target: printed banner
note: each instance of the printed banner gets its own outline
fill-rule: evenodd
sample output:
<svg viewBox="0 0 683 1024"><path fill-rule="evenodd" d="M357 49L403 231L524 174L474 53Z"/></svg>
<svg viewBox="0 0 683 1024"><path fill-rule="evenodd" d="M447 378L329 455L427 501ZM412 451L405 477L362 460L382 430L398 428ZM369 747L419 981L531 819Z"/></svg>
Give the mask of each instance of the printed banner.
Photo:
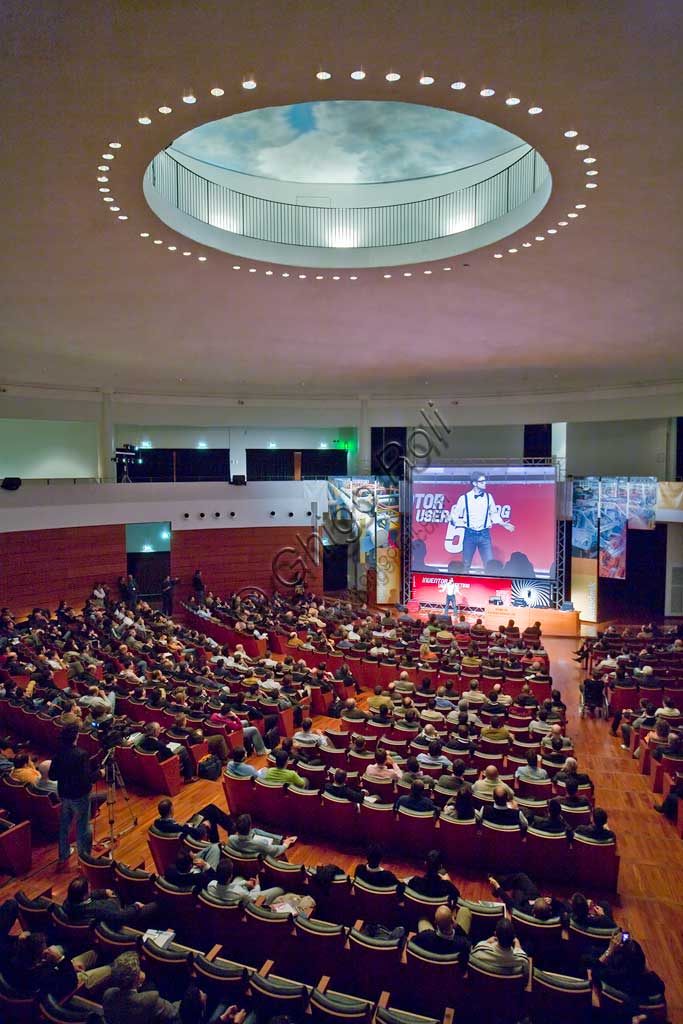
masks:
<svg viewBox="0 0 683 1024"><path fill-rule="evenodd" d="M571 600L582 621L597 622L598 560L582 557L572 557L571 566Z"/></svg>
<svg viewBox="0 0 683 1024"><path fill-rule="evenodd" d="M572 558L581 559L597 559L598 553L598 529L600 482L598 477L576 478L573 483L572 546Z"/></svg>
<svg viewBox="0 0 683 1024"><path fill-rule="evenodd" d="M628 529L653 530L656 524L656 509L658 489L657 484L657 477L629 477L628 516Z"/></svg>
<svg viewBox="0 0 683 1024"><path fill-rule="evenodd" d="M675 481L659 481L657 488L657 520L664 522L683 522L683 482Z"/></svg>
<svg viewBox="0 0 683 1024"><path fill-rule="evenodd" d="M601 478L599 577L625 580L626 577L626 556L629 482L627 477Z"/></svg>
<svg viewBox="0 0 683 1024"><path fill-rule="evenodd" d="M376 569L376 601L381 604L394 604L401 600L401 566L400 551L401 539L398 484L390 478L373 477L363 478L338 477L328 479L328 513L323 522L324 542L331 544L347 544L354 560L357 579L363 579L368 569Z"/></svg>

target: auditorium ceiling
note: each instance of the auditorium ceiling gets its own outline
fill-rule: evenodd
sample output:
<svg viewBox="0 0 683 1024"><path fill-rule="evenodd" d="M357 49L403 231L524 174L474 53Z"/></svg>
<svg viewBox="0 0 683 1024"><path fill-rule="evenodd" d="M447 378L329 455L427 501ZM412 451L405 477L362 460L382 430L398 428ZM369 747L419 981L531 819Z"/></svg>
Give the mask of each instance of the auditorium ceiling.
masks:
<svg viewBox="0 0 683 1024"><path fill-rule="evenodd" d="M2 5L0 31L5 83L2 105L1 384L192 397L442 397L543 394L619 386L683 383L680 280L683 249L680 178L683 153L680 109L683 9L680 4L626 0L617 4L427 0L421 3L322 2L175 2L47 0ZM426 166L435 175L488 157L508 132L538 150L553 175L551 196L535 220L502 239L449 259L425 258L399 266L354 267L342 242L324 270L267 259L238 258L190 239L156 217L143 196L142 178L152 158L198 126L262 108L276 112L257 119L258 157L238 153L241 171L304 184L316 197L321 181L393 181ZM408 105L386 120L376 102L441 108L494 125L490 142L464 130L461 145L437 114L433 126ZM323 116L326 101L374 101L372 117L357 116L360 105L341 124ZM216 130L204 129L202 160L212 156Z"/></svg>

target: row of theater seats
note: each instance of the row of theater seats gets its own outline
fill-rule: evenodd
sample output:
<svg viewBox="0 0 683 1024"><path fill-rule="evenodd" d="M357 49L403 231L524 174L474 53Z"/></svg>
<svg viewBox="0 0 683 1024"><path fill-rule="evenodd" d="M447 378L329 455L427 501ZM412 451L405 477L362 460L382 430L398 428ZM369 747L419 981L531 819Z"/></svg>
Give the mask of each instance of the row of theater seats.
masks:
<svg viewBox="0 0 683 1024"><path fill-rule="evenodd" d="M313 840L320 837L341 846L359 846L365 843L378 843L384 850L412 858L422 856L430 849L440 849L446 863L460 868L472 865L486 865L492 869L511 871L522 868L538 878L561 878L596 888L617 890L619 865L616 842L607 843L576 835L570 843L566 837L529 828L525 834L515 825L499 825L486 821L480 825L474 820L458 820L442 816L436 821L432 812L416 812L401 808L395 813L392 803L364 803L360 806L316 790L284 787L258 779L239 778L225 772L223 782L228 806L233 814L246 812L271 829L297 833ZM534 803L539 813L545 804L539 801Z"/></svg>

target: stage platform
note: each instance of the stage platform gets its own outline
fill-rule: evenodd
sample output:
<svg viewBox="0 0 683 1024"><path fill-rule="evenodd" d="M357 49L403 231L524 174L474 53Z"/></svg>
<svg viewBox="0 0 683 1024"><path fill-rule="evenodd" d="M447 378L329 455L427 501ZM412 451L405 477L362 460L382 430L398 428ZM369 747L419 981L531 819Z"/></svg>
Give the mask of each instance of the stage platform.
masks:
<svg viewBox="0 0 683 1024"><path fill-rule="evenodd" d="M457 614L463 614L469 623L473 623L480 617L488 629L497 630L506 625L511 618L522 631L537 621L541 623L542 635L552 637L578 637L580 633L579 613L575 611L562 611L552 608L536 608L505 606L488 606L483 609L476 610L460 607ZM443 609L433 605L427 609L420 609L417 601L410 601L407 605L409 613L417 618L425 620L432 614L443 614Z"/></svg>

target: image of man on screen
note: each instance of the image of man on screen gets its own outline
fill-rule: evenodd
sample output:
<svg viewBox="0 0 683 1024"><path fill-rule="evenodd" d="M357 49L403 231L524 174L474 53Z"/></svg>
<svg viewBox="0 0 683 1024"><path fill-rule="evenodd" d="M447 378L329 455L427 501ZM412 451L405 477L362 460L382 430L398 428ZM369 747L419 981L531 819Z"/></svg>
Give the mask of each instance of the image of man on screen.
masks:
<svg viewBox="0 0 683 1024"><path fill-rule="evenodd" d="M463 547L463 573L469 573L475 554L479 552L484 572L487 565L493 558L493 551L490 533L491 526L499 525L511 533L516 529L513 524L503 520L491 495L487 490L487 481L484 473L476 473L471 478L472 488L458 499L453 513L452 520L455 526L464 528Z"/></svg>

